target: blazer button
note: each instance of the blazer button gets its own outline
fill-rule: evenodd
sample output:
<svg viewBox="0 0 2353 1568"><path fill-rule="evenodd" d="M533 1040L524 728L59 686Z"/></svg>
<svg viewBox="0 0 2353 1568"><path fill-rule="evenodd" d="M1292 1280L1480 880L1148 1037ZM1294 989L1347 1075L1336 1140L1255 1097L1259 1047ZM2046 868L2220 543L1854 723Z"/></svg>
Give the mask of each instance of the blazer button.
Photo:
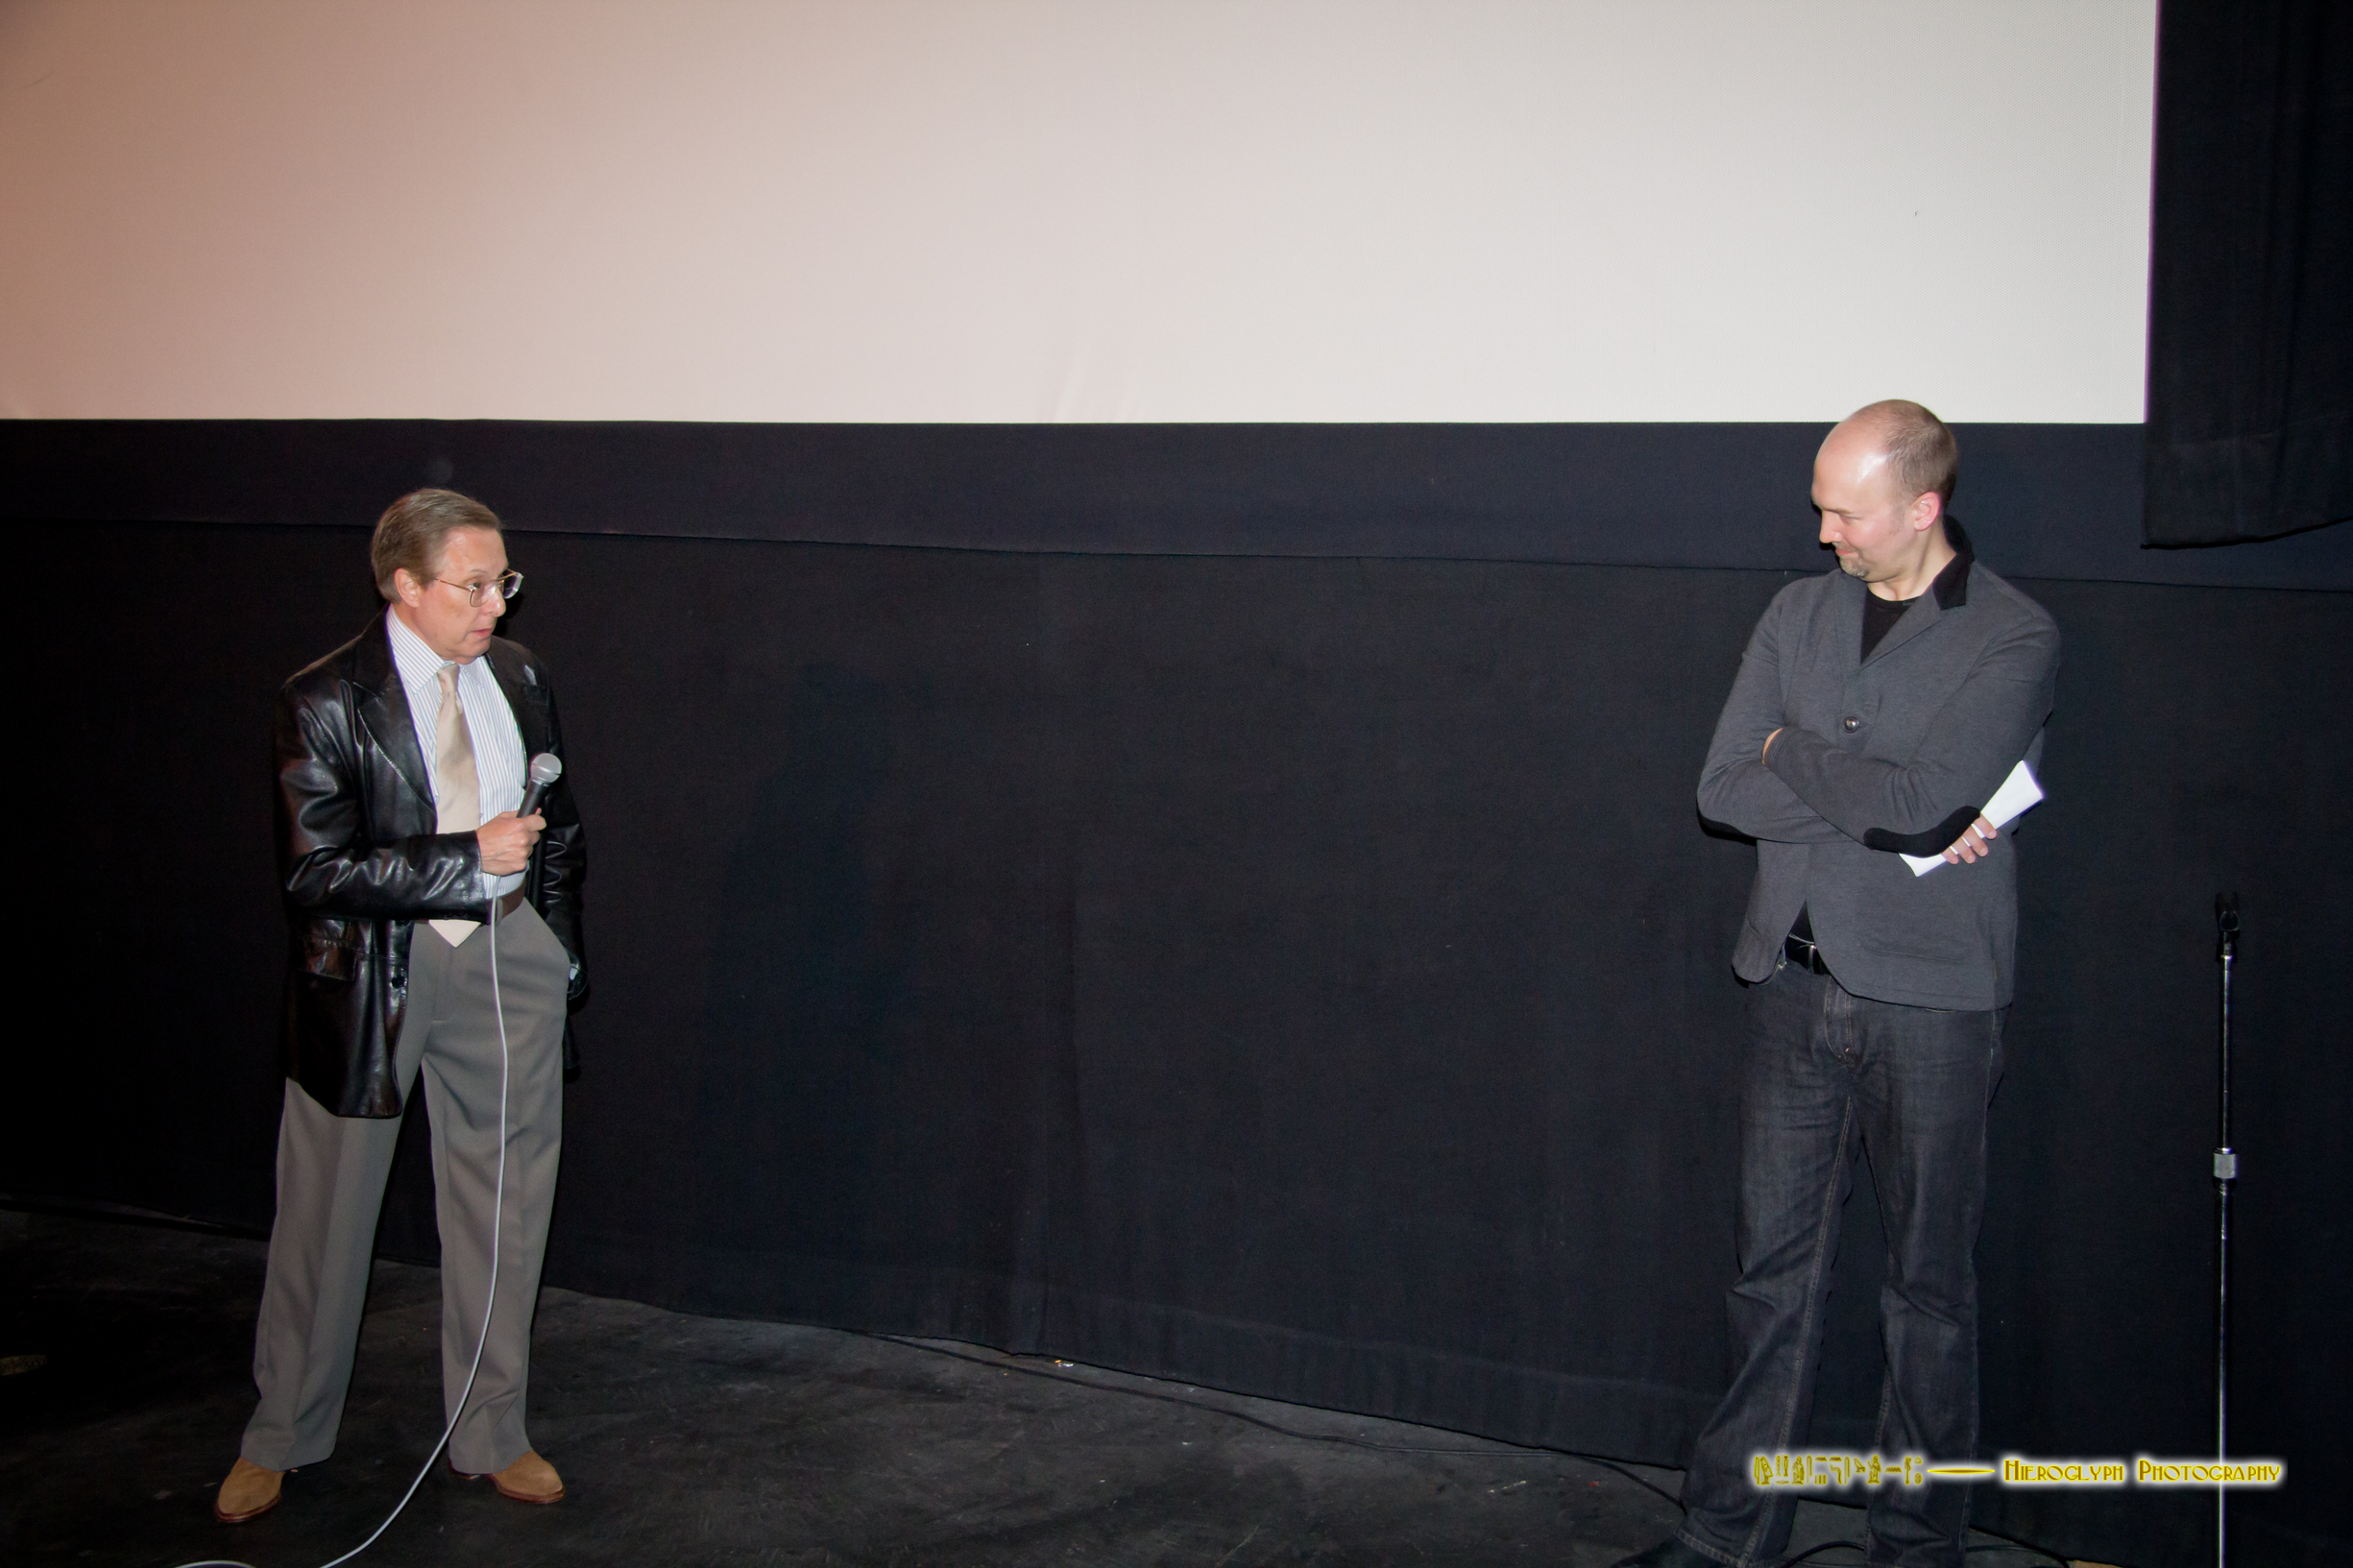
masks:
<svg viewBox="0 0 2353 1568"><path fill-rule="evenodd" d="M1842 719L1842 728L1848 732L1853 732L1858 729L1860 724L1859 718L1855 716L1847 716Z"/></svg>

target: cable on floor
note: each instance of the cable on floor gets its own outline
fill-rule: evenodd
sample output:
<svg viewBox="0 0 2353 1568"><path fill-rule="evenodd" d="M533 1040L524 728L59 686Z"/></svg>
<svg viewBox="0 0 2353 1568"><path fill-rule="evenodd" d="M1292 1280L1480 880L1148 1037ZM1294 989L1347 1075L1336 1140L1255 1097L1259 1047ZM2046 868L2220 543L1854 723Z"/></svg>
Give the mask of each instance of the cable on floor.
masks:
<svg viewBox="0 0 2353 1568"><path fill-rule="evenodd" d="M867 1332L861 1336L980 1365L1102 1391L1111 1391L1213 1413L1299 1440L1332 1443L1381 1452L1447 1457L1571 1460L1607 1469L1680 1508L1680 1499L1622 1463L1598 1457L1510 1444L1482 1448L1423 1446L1386 1443L1341 1434L1313 1432L1290 1427L1216 1403L1030 1364L1031 1358L1016 1356L987 1357L908 1337ZM1966 1554L2009 1550L2030 1554L2060 1568L2072 1568L2068 1560L2022 1543L1993 1542L1966 1546ZM1862 1542L1840 1540L1822 1543L1783 1560L1775 1568L1791 1568L1822 1552L1843 1547L1863 1553Z"/></svg>
<svg viewBox="0 0 2353 1568"><path fill-rule="evenodd" d="M1548 1462L1570 1460L1604 1468L1680 1508L1680 1499L1625 1465L1606 1459L1553 1450L1499 1443L1485 1448L1426 1446L1389 1443L1334 1433L1318 1433L1291 1427L1205 1400L1079 1376L1029 1364L1021 1356L997 1360L906 1337L869 1333L865 1336L976 1364L1103 1391L1110 1391L1210 1412L1298 1440L1331 1443L1388 1453L1446 1457L1538 1459Z"/></svg>

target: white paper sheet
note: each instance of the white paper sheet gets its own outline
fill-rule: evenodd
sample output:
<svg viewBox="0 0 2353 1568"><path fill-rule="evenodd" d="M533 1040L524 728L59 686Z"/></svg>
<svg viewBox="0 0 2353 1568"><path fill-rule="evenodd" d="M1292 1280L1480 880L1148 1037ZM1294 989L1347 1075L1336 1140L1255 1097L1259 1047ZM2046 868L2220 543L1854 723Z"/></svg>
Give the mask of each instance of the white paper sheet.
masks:
<svg viewBox="0 0 2353 1568"><path fill-rule="evenodd" d="M1978 813L1998 829L2003 828L2044 798L2044 792L2025 761L2021 760ZM1917 878L1947 864L1941 854L1927 856L1904 856L1904 859Z"/></svg>

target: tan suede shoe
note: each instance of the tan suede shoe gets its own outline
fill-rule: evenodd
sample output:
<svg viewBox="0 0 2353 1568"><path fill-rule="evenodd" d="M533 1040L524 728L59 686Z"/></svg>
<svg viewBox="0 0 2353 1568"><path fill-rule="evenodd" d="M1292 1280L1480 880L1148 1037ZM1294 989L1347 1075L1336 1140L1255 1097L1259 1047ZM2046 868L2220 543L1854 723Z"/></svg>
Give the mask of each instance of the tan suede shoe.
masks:
<svg viewBox="0 0 2353 1568"><path fill-rule="evenodd" d="M505 1469L488 1475L500 1495L521 1502L546 1505L560 1501L566 1495L563 1483L553 1466L534 1451L528 1451Z"/></svg>
<svg viewBox="0 0 2353 1568"><path fill-rule="evenodd" d="M240 1457L221 1485L213 1508L214 1518L225 1525L242 1523L270 1510L280 1501L283 1472L260 1467Z"/></svg>

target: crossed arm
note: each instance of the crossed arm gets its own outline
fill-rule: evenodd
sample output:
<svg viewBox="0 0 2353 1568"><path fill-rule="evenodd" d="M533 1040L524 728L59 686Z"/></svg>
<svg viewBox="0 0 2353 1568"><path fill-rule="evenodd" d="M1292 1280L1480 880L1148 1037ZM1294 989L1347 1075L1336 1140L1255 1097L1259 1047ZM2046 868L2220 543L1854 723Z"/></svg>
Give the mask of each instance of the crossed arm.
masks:
<svg viewBox="0 0 2353 1568"><path fill-rule="evenodd" d="M1961 863L1971 861L1990 853L1990 841L2000 836L1996 825L1980 813L1962 833L1940 853L1947 863ZM1760 758L1768 766L1773 739L1783 732L1777 728L1764 743ZM1928 835L1931 842L1942 834L1932 832Z"/></svg>
<svg viewBox="0 0 2353 1568"><path fill-rule="evenodd" d="M1783 705L1778 617L1768 613L1752 637L1710 750L1699 791L1702 814L1761 840L1822 844L1848 838L1880 851L1944 855L1950 860L1976 859L1995 834L1978 811L2011 768L2032 746L2050 711L2057 658L2057 634L2047 620L2024 622L1987 646L1967 675L1945 699L1911 756L1901 762L1867 757L1790 723Z"/></svg>

